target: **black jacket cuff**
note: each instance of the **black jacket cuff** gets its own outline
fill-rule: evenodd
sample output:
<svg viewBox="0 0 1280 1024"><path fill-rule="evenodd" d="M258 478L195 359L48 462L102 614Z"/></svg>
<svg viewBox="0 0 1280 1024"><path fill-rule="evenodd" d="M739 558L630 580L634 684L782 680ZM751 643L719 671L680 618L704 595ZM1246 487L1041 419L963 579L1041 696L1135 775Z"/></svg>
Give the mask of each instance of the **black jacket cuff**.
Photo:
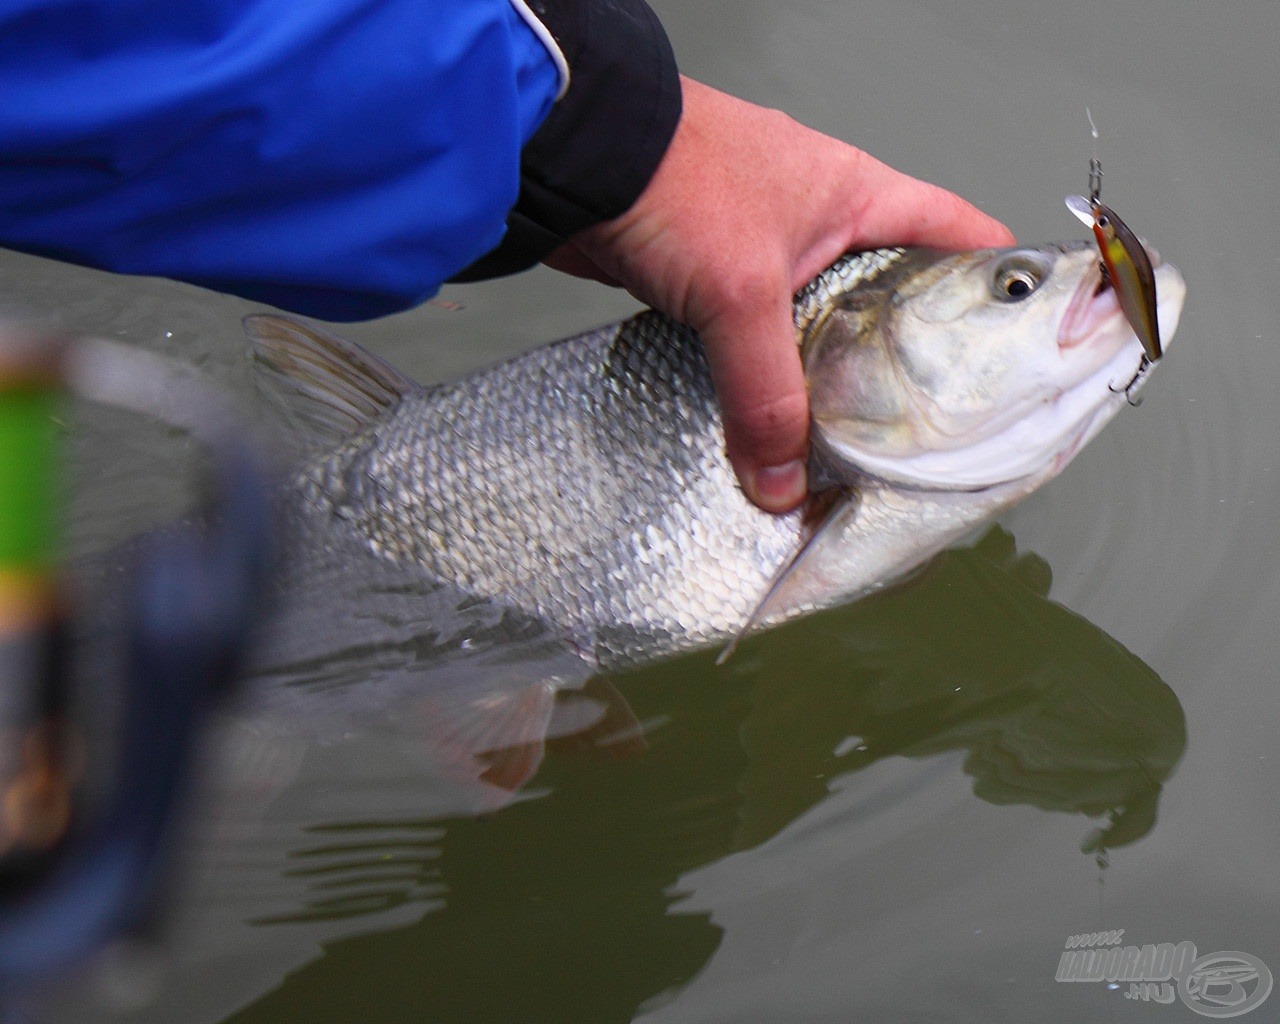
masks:
<svg viewBox="0 0 1280 1024"><path fill-rule="evenodd" d="M644 190L669 145L681 113L680 82L670 44L657 17L642 0L529 0L528 5L556 40L570 67L570 85L522 151L520 197L508 216L505 240L495 249L450 279L459 283L527 270L576 232L624 213Z"/></svg>

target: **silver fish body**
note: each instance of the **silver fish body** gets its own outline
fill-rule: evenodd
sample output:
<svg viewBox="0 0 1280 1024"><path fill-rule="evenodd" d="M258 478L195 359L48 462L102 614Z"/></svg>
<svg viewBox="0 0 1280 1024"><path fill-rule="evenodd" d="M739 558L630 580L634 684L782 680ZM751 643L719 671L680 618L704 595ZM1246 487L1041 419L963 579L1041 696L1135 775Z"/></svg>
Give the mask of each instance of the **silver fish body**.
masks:
<svg viewBox="0 0 1280 1024"><path fill-rule="evenodd" d="M633 661L724 637L745 620L776 568L795 551L800 517L765 515L744 499L723 453L723 434L706 362L694 333L650 311L628 321L554 344L458 382L407 395L385 418L307 464L293 484L301 507L359 535L380 555L547 621L604 666Z"/></svg>
<svg viewBox="0 0 1280 1024"><path fill-rule="evenodd" d="M654 311L538 349L453 383L422 389L376 358L314 327L272 316L246 322L266 379L306 421L341 439L305 462L289 484L291 512L364 543L383 558L547 623L602 668L630 664L733 637L753 616L768 624L858 595L904 573L1047 481L1124 402L1104 385L1141 351L1127 326L1068 380L1037 382L1023 395L1019 361L1032 344L1075 359L1084 342L1062 334L1085 307L1115 335L1114 319L1097 312L1098 260L1081 245L955 255L889 249L845 257L796 297L796 327L805 352L821 478L842 496L815 537L802 512L772 517L746 501L724 456L721 420L701 344L691 330ZM972 339L1007 332L1022 296L997 295L1010 266L1032 268L1043 306L1019 326L1028 340L997 344L990 354ZM1025 461L1026 438L1004 438L1044 406L1059 406L1082 379L1091 385L1088 402L1049 429L1042 460ZM1181 278L1165 267L1171 304L1169 336L1181 302ZM956 481L938 467L960 464Z"/></svg>

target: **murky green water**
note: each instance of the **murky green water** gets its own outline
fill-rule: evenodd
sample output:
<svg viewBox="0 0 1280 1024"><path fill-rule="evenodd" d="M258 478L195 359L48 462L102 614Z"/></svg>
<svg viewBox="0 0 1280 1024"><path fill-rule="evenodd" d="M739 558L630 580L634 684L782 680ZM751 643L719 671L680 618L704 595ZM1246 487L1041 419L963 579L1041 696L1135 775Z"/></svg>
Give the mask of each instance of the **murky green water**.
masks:
<svg viewBox="0 0 1280 1024"><path fill-rule="evenodd" d="M1275 243L1279 7L1261 0L1210 5L921 0L893 5L657 2L687 73L792 114L973 199L1030 243L1079 233L1060 197L1084 190L1091 148L1085 106L1101 127L1106 200L1185 272L1190 291L1180 330L1138 410L1125 413L1063 474L972 549L947 555L907 588L755 638L723 670L701 655L609 680L646 728L647 750L618 757L558 744L515 804L477 818L421 750L422 695L391 682L264 701L227 728L217 791L191 824L195 847L158 981L146 960L111 976L124 996L85 984L58 1019L201 1022L518 1021L1193 1021L1190 1006L1136 1000L1127 985L1054 980L1069 935L1124 928L1123 944L1194 942L1200 954L1239 950L1280 971L1280 816L1272 809L1280 761L1279 403L1280 260ZM238 302L165 282L129 281L0 253L0 294L43 319L176 353L233 386L243 385ZM630 302L604 290L539 271L514 281L448 292L461 311L438 305L349 331L423 381L444 378L629 311ZM99 549L181 509L189 443L136 417L95 411L80 429L85 468L74 538L79 549ZM1278 995L1243 1020L1275 1020Z"/></svg>

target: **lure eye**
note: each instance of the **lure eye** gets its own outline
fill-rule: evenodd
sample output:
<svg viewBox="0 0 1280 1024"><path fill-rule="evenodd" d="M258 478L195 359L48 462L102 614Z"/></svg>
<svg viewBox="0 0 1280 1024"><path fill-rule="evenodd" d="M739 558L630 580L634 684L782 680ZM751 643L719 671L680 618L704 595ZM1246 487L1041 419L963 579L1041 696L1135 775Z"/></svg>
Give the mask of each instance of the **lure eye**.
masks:
<svg viewBox="0 0 1280 1024"><path fill-rule="evenodd" d="M1110 227L1111 223L1109 216L1104 213L1097 214L1096 223L1099 227L1104 228L1104 229Z"/></svg>
<svg viewBox="0 0 1280 1024"><path fill-rule="evenodd" d="M1042 269L1026 260L1016 258L1002 263L996 270L993 283L995 297L1003 301L1014 302L1020 301L1034 293L1043 282L1044 274Z"/></svg>

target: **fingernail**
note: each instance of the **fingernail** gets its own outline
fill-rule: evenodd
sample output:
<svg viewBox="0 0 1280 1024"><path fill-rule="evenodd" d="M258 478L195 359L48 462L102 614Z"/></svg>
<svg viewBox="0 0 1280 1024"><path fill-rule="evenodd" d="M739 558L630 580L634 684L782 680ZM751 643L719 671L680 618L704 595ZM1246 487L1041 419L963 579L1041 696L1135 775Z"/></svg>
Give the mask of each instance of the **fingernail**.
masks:
<svg viewBox="0 0 1280 1024"><path fill-rule="evenodd" d="M764 467L756 471L752 480L754 499L759 506L770 512L784 512L793 509L804 499L807 489L807 476L805 464L800 460L794 460L780 465Z"/></svg>

